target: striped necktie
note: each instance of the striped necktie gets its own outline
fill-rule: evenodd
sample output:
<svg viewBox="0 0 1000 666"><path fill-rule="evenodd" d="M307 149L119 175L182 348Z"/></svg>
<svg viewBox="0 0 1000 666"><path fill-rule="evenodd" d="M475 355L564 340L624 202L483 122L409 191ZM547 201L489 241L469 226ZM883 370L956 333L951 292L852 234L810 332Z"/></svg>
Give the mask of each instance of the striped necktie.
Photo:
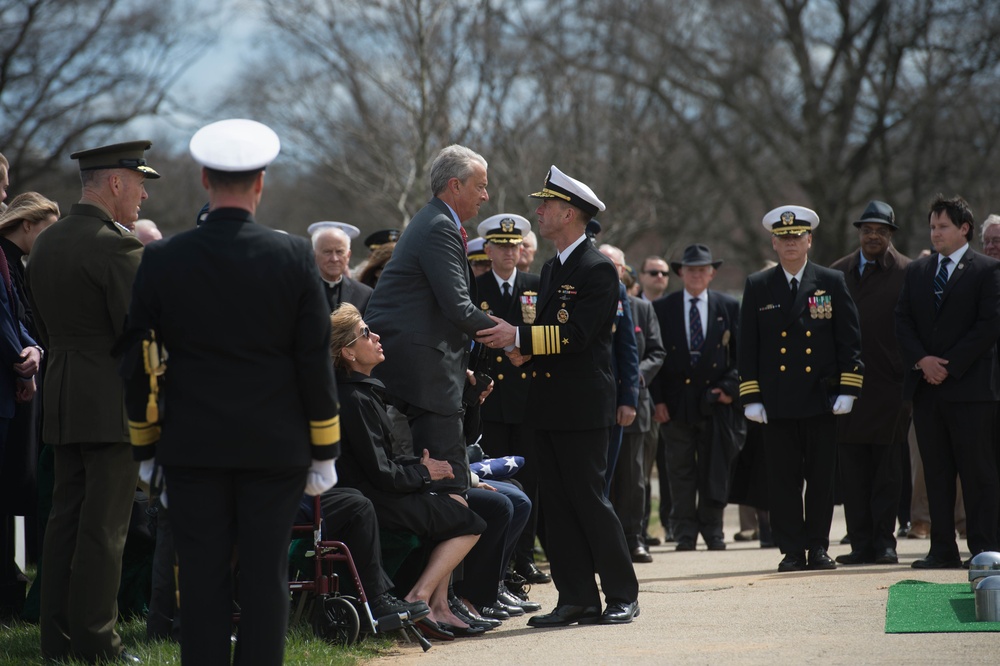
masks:
<svg viewBox="0 0 1000 666"><path fill-rule="evenodd" d="M691 305L689 313L690 327L690 353L692 366L696 364L700 357L702 348L704 341L704 337L701 319L698 307L698 298L690 298Z"/></svg>
<svg viewBox="0 0 1000 666"><path fill-rule="evenodd" d="M951 261L949 257L944 257L940 259L939 269L934 279L934 287L935 311L940 307L944 289L949 277L947 268Z"/></svg>

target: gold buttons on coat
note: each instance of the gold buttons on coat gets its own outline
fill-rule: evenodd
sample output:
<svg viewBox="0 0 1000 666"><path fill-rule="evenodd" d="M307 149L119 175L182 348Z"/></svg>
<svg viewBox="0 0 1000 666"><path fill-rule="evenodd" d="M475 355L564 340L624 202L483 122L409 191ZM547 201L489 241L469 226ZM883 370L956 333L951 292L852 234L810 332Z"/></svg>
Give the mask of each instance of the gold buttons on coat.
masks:
<svg viewBox="0 0 1000 666"><path fill-rule="evenodd" d="M807 337L811 337L811 331L809 331L807 330L805 334L806 336Z"/></svg>
<svg viewBox="0 0 1000 666"><path fill-rule="evenodd" d="M779 369L783 372L786 370L786 366L782 365L781 365Z"/></svg>
<svg viewBox="0 0 1000 666"><path fill-rule="evenodd" d="M501 380L501 382L504 378L504 376L501 372L498 376L498 380Z"/></svg>
<svg viewBox="0 0 1000 666"><path fill-rule="evenodd" d="M782 354L786 354L787 349L783 347L780 349L780 353Z"/></svg>
<svg viewBox="0 0 1000 666"><path fill-rule="evenodd" d="M787 337L787 333L786 331L782 331L781 333L781 337Z"/></svg>
<svg viewBox="0 0 1000 666"><path fill-rule="evenodd" d="M806 348L805 353L808 355L812 353L811 350L811 348Z"/></svg>
<svg viewBox="0 0 1000 666"><path fill-rule="evenodd" d="M685 380L685 384L689 384L691 383L691 379L690 378L686 378Z"/></svg>
<svg viewBox="0 0 1000 666"><path fill-rule="evenodd" d="M806 366L805 368L805 372L808 373L812 372L811 371L811 367L810 366Z"/></svg>

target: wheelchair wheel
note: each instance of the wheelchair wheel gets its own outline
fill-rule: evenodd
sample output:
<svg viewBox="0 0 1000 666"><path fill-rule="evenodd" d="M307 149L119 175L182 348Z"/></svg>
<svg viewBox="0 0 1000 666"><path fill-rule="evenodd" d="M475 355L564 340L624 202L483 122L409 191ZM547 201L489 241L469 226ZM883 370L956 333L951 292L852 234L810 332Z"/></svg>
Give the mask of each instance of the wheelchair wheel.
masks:
<svg viewBox="0 0 1000 666"><path fill-rule="evenodd" d="M317 600L313 618L313 627L314 635L330 643L347 646L355 642L359 636L360 622L358 613L352 603L343 597L328 596Z"/></svg>

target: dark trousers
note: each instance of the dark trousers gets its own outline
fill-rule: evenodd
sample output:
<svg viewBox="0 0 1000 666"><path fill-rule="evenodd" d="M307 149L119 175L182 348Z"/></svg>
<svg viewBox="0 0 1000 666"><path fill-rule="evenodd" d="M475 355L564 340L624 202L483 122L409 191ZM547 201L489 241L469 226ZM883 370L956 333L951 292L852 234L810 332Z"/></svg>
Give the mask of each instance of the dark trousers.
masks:
<svg viewBox="0 0 1000 666"><path fill-rule="evenodd" d="M464 560L463 580L455 585L459 594L478 606L491 606L496 603L499 585L504 576L506 568L518 537L526 524L530 510L530 503L525 494L509 483L497 481L489 483L497 488L496 492L480 488L470 488L468 495L469 507L486 521L487 528L480 536L479 540Z"/></svg>
<svg viewBox="0 0 1000 666"><path fill-rule="evenodd" d="M660 426L666 443L666 459L672 503L672 519L675 536L678 542L685 541L696 542L699 532L707 543L724 539L723 528L723 507L709 499L710 449L712 445L713 423L710 418L698 422L687 424L672 421Z"/></svg>
<svg viewBox="0 0 1000 666"><path fill-rule="evenodd" d="M623 439L623 428L616 424L611 427L608 446L608 453L607 458L608 462L605 474L605 480L604 493L605 497L610 497L610 488L618 462L622 447Z"/></svg>
<svg viewBox="0 0 1000 666"><path fill-rule="evenodd" d="M551 575L559 593L559 605L601 606L600 597L594 574L599 574L603 591L607 602L632 602L638 598L638 585L621 525L609 501L603 495L609 428L577 431L536 431L536 438L541 474L539 481L541 500L545 507L546 549L551 566Z"/></svg>
<svg viewBox="0 0 1000 666"><path fill-rule="evenodd" d="M133 460L131 445L126 443L92 443L54 445L55 479L52 508L47 525L43 551L44 578L42 583L40 620L41 650L44 657L58 659L72 655L86 659L116 659L122 649L121 640L115 629L118 613L117 597L121 576L122 558L138 477L138 464Z"/></svg>
<svg viewBox="0 0 1000 666"><path fill-rule="evenodd" d="M954 507L956 496L956 471L961 480L966 513L967 543L972 554L997 550L998 542L997 530L1000 493L993 438L993 425L996 409L996 402L945 402L937 399L937 388L922 382L913 397L913 416L919 450L923 464L931 524L931 542L929 554L942 559L955 559L960 556L955 534Z"/></svg>
<svg viewBox="0 0 1000 666"><path fill-rule="evenodd" d="M535 449L533 432L525 424L508 424L483 420L482 446L489 457L500 457L508 455L519 455L524 457L526 463L517 473L516 478L530 502L531 508L526 524L517 539L514 549L513 556L517 566L534 562L534 546L538 522L538 486L539 466Z"/></svg>
<svg viewBox="0 0 1000 666"><path fill-rule="evenodd" d="M170 466L165 471L171 521L179 562L180 606L183 618L181 656L183 664L230 664L230 655L234 591L232 567L234 548L239 560L239 593L236 597L240 611L235 664L282 664L289 611L288 552L292 526L305 486L306 468L282 468L259 470Z"/></svg>
<svg viewBox="0 0 1000 666"><path fill-rule="evenodd" d="M670 534L673 529L671 518L672 512L672 496L670 487L666 454L666 444L664 436L664 426L660 424L656 446L655 461L658 473L659 505L659 518L666 534Z"/></svg>
<svg viewBox="0 0 1000 666"><path fill-rule="evenodd" d="M392 589L392 581L384 571L379 533L379 526L374 506L371 501L355 488L336 487L328 490L321 495L321 509L323 517L323 539L343 541L350 551L367 597L371 600ZM300 511L297 522L310 522L309 512ZM341 577L342 582L351 581L350 576L345 575ZM306 497L305 502L312 506L312 497ZM349 587L355 587L348 582Z"/></svg>
<svg viewBox="0 0 1000 666"><path fill-rule="evenodd" d="M761 428L766 449L766 461L769 490L770 518L774 539L783 554L799 554L819 547L828 548L834 506L833 495L836 459L835 420L832 413L798 419L772 419ZM803 482L806 488L803 506Z"/></svg>
<svg viewBox="0 0 1000 666"><path fill-rule="evenodd" d="M155 516L156 532L152 572L152 586L147 617L147 637L151 639L167 639L180 640L180 615L176 606L176 551L168 511L158 500L155 505Z"/></svg>
<svg viewBox="0 0 1000 666"><path fill-rule="evenodd" d="M843 499L846 522L852 550L874 556L886 549L897 547L894 532L902 478L900 445L896 441L879 444L840 442L838 448L841 492Z"/></svg>
<svg viewBox="0 0 1000 666"><path fill-rule="evenodd" d="M622 525L627 545L630 550L643 545L646 489L645 464L645 441L647 433L624 433L618 463L614 472L609 498Z"/></svg>
<svg viewBox="0 0 1000 666"><path fill-rule="evenodd" d="M431 458L448 461L453 467L454 479L444 479L432 482L431 489L443 493L463 493L469 488L469 470L464 435L463 410L449 416L430 412L408 404L401 403L396 406L406 415L411 434L414 455L420 457L425 449L429 451Z"/></svg>

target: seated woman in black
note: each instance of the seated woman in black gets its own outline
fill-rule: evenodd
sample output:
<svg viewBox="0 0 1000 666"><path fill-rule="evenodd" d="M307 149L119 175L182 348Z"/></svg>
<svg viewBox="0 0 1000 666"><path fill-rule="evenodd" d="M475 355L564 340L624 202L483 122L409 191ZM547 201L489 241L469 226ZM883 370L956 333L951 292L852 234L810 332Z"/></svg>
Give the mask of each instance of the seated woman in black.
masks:
<svg viewBox="0 0 1000 666"><path fill-rule="evenodd" d="M373 502L380 527L390 530L411 532L425 541L435 544L426 567L404 600L427 602L431 615L417 623L432 638L450 639L453 634L468 635L482 632L482 628L471 627L453 614L448 605L448 585L451 573L476 543L486 526L484 521L469 508L462 497L441 495L428 491L431 481L454 476L449 463L432 459L425 449L421 458L403 456L392 459L391 425L381 394L385 387L370 375L373 368L385 358L377 334L370 331L353 305L345 302L332 315L331 353L337 373L341 429L341 453L337 466L340 485L356 488Z"/></svg>

